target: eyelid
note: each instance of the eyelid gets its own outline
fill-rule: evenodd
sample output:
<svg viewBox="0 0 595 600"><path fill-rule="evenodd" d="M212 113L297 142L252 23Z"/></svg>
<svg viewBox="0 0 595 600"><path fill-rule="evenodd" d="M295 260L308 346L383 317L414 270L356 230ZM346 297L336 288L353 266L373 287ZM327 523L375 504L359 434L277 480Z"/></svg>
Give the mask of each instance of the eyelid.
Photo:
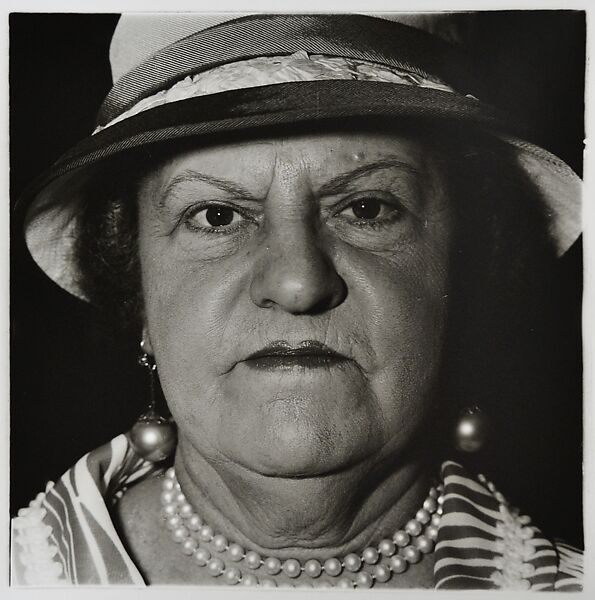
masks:
<svg viewBox="0 0 595 600"><path fill-rule="evenodd" d="M211 199L209 200L199 200L183 208L177 212L174 218L175 223L171 231L171 234L176 230L188 219L194 216L202 210L218 206L229 208L240 215L243 219L248 220L253 222L257 222L257 219L250 215L248 210L239 207L235 204L224 200L218 200Z"/></svg>
<svg viewBox="0 0 595 600"><path fill-rule="evenodd" d="M384 204L389 205L400 211L408 212L404 204L392 193L385 190L360 190L362 191L352 192L335 204L332 213L334 217L342 212L351 205L358 200L363 200L373 198L380 200Z"/></svg>

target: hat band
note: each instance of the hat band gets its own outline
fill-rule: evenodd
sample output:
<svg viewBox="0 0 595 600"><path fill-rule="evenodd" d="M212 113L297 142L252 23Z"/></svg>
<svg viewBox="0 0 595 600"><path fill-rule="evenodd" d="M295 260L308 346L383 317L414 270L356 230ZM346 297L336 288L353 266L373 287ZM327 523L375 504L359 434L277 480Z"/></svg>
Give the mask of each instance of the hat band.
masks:
<svg viewBox="0 0 595 600"><path fill-rule="evenodd" d="M424 32L399 23L358 15L257 15L234 20L199 31L164 47L118 78L102 105L95 125L104 126L142 100L172 86L186 77L224 65L257 58L288 56L301 50L309 54L360 60L408 71L424 78L436 78L463 93L476 93L480 90L473 83L473 70L459 50Z"/></svg>
<svg viewBox="0 0 595 600"><path fill-rule="evenodd" d="M435 77L424 77L406 70L362 60L320 55L309 55L304 51L299 51L287 56L258 57L226 64L193 75L189 75L169 88L142 99L133 106L106 124L95 129L94 134L118 122L155 107L195 97L210 95L222 92L276 84L303 81L342 80L373 81L392 83L434 89L452 93L457 93L454 89Z"/></svg>

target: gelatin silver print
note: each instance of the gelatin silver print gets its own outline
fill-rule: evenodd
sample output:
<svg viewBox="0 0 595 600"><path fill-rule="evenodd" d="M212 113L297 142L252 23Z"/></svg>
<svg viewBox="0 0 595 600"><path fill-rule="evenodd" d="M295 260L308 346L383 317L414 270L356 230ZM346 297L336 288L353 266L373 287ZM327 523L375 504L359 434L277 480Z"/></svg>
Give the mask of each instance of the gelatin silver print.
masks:
<svg viewBox="0 0 595 600"><path fill-rule="evenodd" d="M581 208L584 128L585 11L504 11L347 14L181 13L67 14L10 14L11 301L10 581L15 586L162 585L299 588L577 591L583 588L581 289L582 285Z"/></svg>

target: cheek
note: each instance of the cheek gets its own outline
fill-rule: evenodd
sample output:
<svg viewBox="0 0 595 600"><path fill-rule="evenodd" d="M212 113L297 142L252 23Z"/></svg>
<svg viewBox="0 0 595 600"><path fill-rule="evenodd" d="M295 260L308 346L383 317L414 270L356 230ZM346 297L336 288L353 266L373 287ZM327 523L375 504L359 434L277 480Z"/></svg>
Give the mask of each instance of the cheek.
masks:
<svg viewBox="0 0 595 600"><path fill-rule="evenodd" d="M448 282L448 268L445 256L423 253L411 260L405 260L403 264L389 265L383 272L379 268L373 276L375 280L370 287L371 313L378 336L378 344L384 351L380 354L389 360L394 356L412 363L421 363L415 358L421 354L426 355L439 348L446 320L446 314Z"/></svg>
<svg viewBox="0 0 595 600"><path fill-rule="evenodd" d="M392 256L353 255L345 257L345 267L352 274L351 297L352 317L365 324L366 334L376 359L374 370L370 377L371 387L383 412L386 435L411 427L422 421L430 405L440 366L448 309L449 263L449 228L444 224L435 231L431 231L415 245Z"/></svg>
<svg viewBox="0 0 595 600"><path fill-rule="evenodd" d="M218 392L219 377L226 366L221 360L223 346L233 343L237 336L230 330L231 316L237 306L238 294L247 284L242 268L246 261L222 261L210 262L187 258L169 240L145 235L141 230L140 243L142 281L146 317L151 341L158 365L162 387L174 417L197 422L208 421L208 411L215 408L208 404L201 405L201 415L196 414L197 401L206 398L214 398Z"/></svg>

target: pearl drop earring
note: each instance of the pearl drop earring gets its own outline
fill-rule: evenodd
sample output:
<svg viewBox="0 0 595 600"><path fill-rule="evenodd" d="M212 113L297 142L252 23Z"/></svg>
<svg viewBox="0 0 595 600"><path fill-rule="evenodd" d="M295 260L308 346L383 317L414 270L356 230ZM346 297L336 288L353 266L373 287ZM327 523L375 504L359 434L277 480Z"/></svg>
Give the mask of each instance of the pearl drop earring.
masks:
<svg viewBox="0 0 595 600"><path fill-rule="evenodd" d="M486 442L488 430L488 419L482 410L476 406L464 408L461 412L456 426L455 435L455 444L458 450L471 453L476 452L482 448Z"/></svg>
<svg viewBox="0 0 595 600"><path fill-rule="evenodd" d="M172 418L167 419L159 414L156 407L156 397L155 382L157 366L153 358L145 350L145 340L140 343L142 353L139 359L139 364L149 370L150 384L150 398L148 410L140 415L130 432L130 443L137 454L149 462L160 462L168 458L175 446L177 437L175 425Z"/></svg>

